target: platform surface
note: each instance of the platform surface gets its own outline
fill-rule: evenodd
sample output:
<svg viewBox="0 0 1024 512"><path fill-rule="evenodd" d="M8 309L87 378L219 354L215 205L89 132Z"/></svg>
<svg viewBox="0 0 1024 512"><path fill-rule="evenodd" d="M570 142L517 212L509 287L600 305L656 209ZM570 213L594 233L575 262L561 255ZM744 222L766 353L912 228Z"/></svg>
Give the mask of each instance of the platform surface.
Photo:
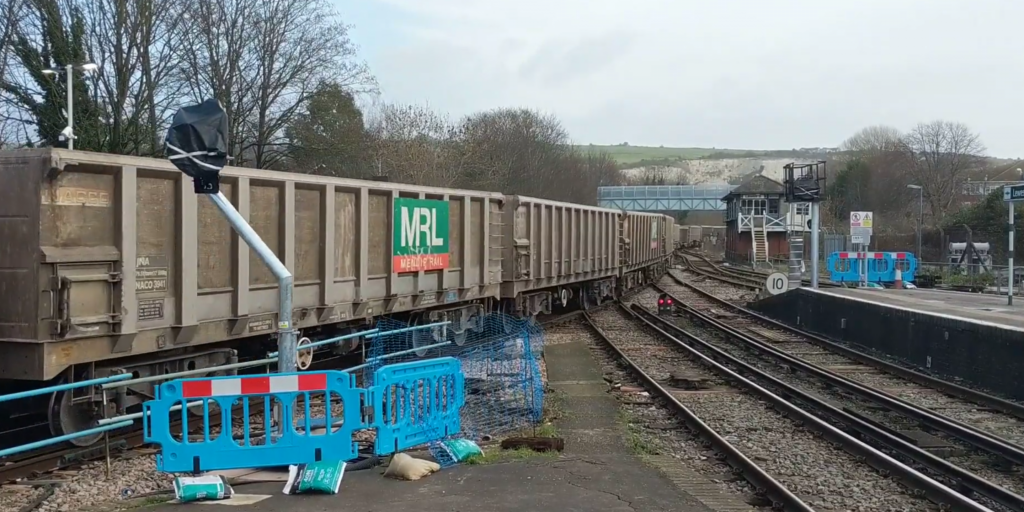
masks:
<svg viewBox="0 0 1024 512"><path fill-rule="evenodd" d="M1007 296L923 289L900 290L883 289L829 288L809 291L817 293L849 298L922 313L956 318L960 320L988 324L1003 328L1024 331L1024 297L1014 297L1014 306L1007 305Z"/></svg>
<svg viewBox="0 0 1024 512"><path fill-rule="evenodd" d="M565 439L566 451L559 458L539 457L511 462L453 467L413 482L391 480L382 476L382 468L346 473L338 495L282 495L282 482L237 485L235 491L245 499L189 504L166 503L149 509L167 512L187 506L190 510L224 511L224 507L253 512L357 512L414 510L418 512L484 511L489 512L669 512L712 512L709 508L690 495L679 490L673 482L637 458L625 443L623 428L618 421L618 403L609 395L600 370L582 341L544 347L550 387L560 391L559 409L563 419L556 422L558 434Z"/></svg>

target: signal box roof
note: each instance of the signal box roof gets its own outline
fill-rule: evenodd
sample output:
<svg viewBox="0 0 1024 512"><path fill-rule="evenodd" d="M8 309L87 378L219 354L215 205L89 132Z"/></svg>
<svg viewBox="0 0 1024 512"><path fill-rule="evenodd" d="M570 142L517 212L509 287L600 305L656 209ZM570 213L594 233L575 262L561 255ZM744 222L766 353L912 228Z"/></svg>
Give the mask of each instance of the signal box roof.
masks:
<svg viewBox="0 0 1024 512"><path fill-rule="evenodd" d="M727 201L736 196L751 195L785 195L785 188L782 184L763 175L759 174L749 178L743 182L737 187L722 197L722 201Z"/></svg>

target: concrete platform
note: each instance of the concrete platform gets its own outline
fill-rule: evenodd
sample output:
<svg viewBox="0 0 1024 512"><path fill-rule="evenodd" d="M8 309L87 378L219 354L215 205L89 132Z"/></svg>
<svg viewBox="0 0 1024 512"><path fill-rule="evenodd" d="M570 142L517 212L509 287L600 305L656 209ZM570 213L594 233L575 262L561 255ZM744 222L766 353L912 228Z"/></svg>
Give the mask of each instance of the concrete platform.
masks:
<svg viewBox="0 0 1024 512"><path fill-rule="evenodd" d="M1024 399L1024 338L1024 297L1019 303L1009 307L1004 296L933 290L828 289L818 290L801 288L755 302L751 308L781 321L838 340L860 345L867 352L879 352L946 379L959 380L1013 399Z"/></svg>
<svg viewBox="0 0 1024 512"><path fill-rule="evenodd" d="M1024 297L1015 297L1015 305L1009 306L1005 295L978 294L940 290L916 289L911 290L838 288L819 289L817 293L846 297L850 299L883 304L894 308L957 319L990 324L997 327L1024 330Z"/></svg>
<svg viewBox="0 0 1024 512"><path fill-rule="evenodd" d="M545 355L550 385L555 391L563 420L556 422L559 434L566 439L566 452L558 457L538 457L512 462L478 465L465 465L445 470L415 482L397 481L382 477L383 468L347 473L338 495L282 495L283 482L237 485L236 499L192 504L165 504L154 507L162 512L187 507L194 509L232 507L254 512L384 511L413 510L420 512L475 511L502 512L558 511L645 512L707 512L711 510L689 495L680 491L669 479L636 458L624 442L624 435L618 422L618 405L608 393L600 372L582 341L545 347ZM276 478L273 474L263 473L254 478Z"/></svg>

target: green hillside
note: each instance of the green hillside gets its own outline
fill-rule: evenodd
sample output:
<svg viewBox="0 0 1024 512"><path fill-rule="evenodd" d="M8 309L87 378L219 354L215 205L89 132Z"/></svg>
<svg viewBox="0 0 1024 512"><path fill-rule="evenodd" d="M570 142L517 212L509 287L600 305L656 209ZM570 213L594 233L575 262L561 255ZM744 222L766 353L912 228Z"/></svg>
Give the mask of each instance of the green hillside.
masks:
<svg viewBox="0 0 1024 512"><path fill-rule="evenodd" d="M581 150L607 153L621 165L626 166L642 162L673 161L697 159L714 155L715 157L738 156L755 153L747 150L734 150L710 148L649 147L645 146L605 145L596 145L592 144L578 146Z"/></svg>

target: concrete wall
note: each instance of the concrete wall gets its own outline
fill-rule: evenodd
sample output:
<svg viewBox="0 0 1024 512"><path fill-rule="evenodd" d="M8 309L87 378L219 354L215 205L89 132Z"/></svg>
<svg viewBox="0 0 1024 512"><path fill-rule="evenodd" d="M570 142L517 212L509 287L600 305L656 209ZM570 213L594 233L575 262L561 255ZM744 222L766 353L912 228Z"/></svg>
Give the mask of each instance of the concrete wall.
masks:
<svg viewBox="0 0 1024 512"><path fill-rule="evenodd" d="M1014 399L1024 399L1024 332L1010 330L920 313L892 309L882 306L818 294L802 289L762 300L752 305L753 309L776 319L834 339L857 344L897 358L937 376L954 377Z"/></svg>

